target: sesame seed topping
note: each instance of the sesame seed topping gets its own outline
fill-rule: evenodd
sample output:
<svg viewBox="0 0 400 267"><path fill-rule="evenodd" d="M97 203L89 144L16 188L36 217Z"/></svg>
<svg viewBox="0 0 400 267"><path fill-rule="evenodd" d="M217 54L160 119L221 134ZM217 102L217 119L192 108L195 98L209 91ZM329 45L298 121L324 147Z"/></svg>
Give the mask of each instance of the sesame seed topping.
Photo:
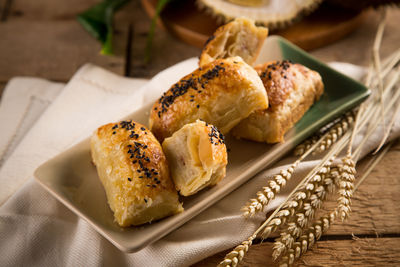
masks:
<svg viewBox="0 0 400 267"><path fill-rule="evenodd" d="M128 178L128 181L132 181L132 179L130 178Z"/></svg>
<svg viewBox="0 0 400 267"><path fill-rule="evenodd" d="M219 76L222 71L225 71L225 68L221 64L215 66L204 73L200 77L196 79L191 77L180 80L179 82L175 84L165 93L162 96L158 101L159 104L161 104L161 110L157 112L158 117L161 118L161 114L167 111L170 106L174 103L177 98L185 94L190 90L198 90L199 84L203 88L207 81ZM195 95L190 95L191 99ZM198 71L202 71L199 68ZM198 92L201 93L200 89Z"/></svg>

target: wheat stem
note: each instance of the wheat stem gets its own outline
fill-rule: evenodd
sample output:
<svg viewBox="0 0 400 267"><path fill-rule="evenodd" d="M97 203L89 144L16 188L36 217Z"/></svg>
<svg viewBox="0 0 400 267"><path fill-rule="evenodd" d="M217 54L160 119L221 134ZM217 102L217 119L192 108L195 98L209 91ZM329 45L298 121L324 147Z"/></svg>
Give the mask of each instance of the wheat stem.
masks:
<svg viewBox="0 0 400 267"><path fill-rule="evenodd" d="M325 151L331 147L343 134L349 130L350 126L352 126L354 122L354 112L350 111L345 114L335 123L329 128L327 130L326 134L322 137L320 137L320 145L313 151L313 155L321 153ZM298 156L304 153L305 149L309 148L313 144L315 144L319 134L317 134L307 140L298 146L296 148L294 154Z"/></svg>
<svg viewBox="0 0 400 267"><path fill-rule="evenodd" d="M327 176L330 172L330 167L336 155L334 155L321 169L313 178L313 179L304 186L304 188L299 191L299 194L305 195L307 199L296 199L296 195L287 205L283 210L287 210L290 217L285 220L288 221L279 238L275 239L272 256L275 261L282 253L291 248L296 238L300 237L300 236L310 220L314 217L315 212L322 204L322 202L325 198L329 189L333 185L333 181Z"/></svg>
<svg viewBox="0 0 400 267"><path fill-rule="evenodd" d="M329 228L331 224L335 221L337 214L336 208L335 210L326 215L322 216L307 229L303 235L294 242L292 247L288 249L284 256L281 259L280 266L291 266L294 262L298 258L305 253L312 247L316 240L319 240L323 233L325 233ZM368 176L375 166L380 162L383 157L389 150L393 143L393 142L384 147L386 148L381 151L378 156L375 156L369 164L367 169L359 179L357 183L354 187L354 192L358 189L361 184Z"/></svg>
<svg viewBox="0 0 400 267"><path fill-rule="evenodd" d="M258 212L263 211L264 207L268 205L270 201L274 199L275 197L286 184L290 179L298 165L302 161L311 153L315 150L315 149L323 140L329 133L327 133L323 136L302 155L287 169L280 172L280 174L274 175L273 180L269 181L268 185L262 188L262 190L257 192L257 198L251 199L247 205L242 208L243 216L248 217L252 217Z"/></svg>

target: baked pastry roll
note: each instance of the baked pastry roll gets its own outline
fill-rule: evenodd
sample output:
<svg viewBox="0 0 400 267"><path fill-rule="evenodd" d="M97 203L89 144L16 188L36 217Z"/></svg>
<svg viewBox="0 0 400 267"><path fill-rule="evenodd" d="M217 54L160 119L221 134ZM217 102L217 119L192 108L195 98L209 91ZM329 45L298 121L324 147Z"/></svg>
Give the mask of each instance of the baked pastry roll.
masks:
<svg viewBox="0 0 400 267"><path fill-rule="evenodd" d="M217 184L226 175L227 153L223 135L219 131L216 127L199 120L195 122L185 125L171 136L165 139L162 146L168 160L171 171L171 175L175 184L176 189L184 196L189 196L208 186Z"/></svg>
<svg viewBox="0 0 400 267"><path fill-rule="evenodd" d="M255 67L261 78L267 91L270 107L267 109L258 110L242 121L233 129L232 133L237 137L262 142L275 143L284 141L284 135L305 113L312 105L322 95L324 88L321 76L316 72L300 64L295 64L286 60L262 64Z"/></svg>
<svg viewBox="0 0 400 267"><path fill-rule="evenodd" d="M161 142L185 125L199 119L215 125L224 135L243 119L250 115L254 111L260 109L264 109L268 107L268 100L265 89L260 78L255 70L244 62L239 56L233 58L216 60L202 67L187 75L169 89L152 107L149 121L150 129Z"/></svg>
<svg viewBox="0 0 400 267"><path fill-rule="evenodd" d="M177 192L170 177L167 161L160 144L150 131L140 124L129 120L113 124L114 123L107 124L97 129L91 139L91 152L93 161L96 166L99 177L104 187L109 205L114 214L115 220L119 225L124 227L132 225L138 225L153 221L183 211L182 205L179 201Z"/></svg>
<svg viewBox="0 0 400 267"><path fill-rule="evenodd" d="M202 51L199 62L200 67L217 59L238 56L242 57L243 60L250 65L254 63L264 41L268 34L268 29L264 27L257 27L252 20L244 18L238 18L220 27L216 31L207 41Z"/></svg>

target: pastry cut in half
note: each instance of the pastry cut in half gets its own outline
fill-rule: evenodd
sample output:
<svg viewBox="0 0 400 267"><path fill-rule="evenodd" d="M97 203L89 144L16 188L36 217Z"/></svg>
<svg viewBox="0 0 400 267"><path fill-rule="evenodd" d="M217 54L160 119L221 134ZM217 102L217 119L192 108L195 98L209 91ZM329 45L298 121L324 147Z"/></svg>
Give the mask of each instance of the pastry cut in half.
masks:
<svg viewBox="0 0 400 267"><path fill-rule="evenodd" d="M224 135L228 132L243 119L247 117L255 110L264 109L268 108L268 100L265 88L257 72L239 57L224 59L220 59L207 64L184 77L170 88L153 106L150 113L149 125L151 130L158 139L161 142L188 123L195 122L198 118L216 126Z"/></svg>
<svg viewBox="0 0 400 267"><path fill-rule="evenodd" d="M269 98L269 108L257 110L248 117L239 123L232 131L233 135L240 138L262 142L275 143L284 141L284 135L296 122L300 120L305 113L323 93L324 87L321 76L316 72L300 64L293 63L287 60L271 62L259 65L255 67L263 82Z"/></svg>
<svg viewBox="0 0 400 267"><path fill-rule="evenodd" d="M214 185L224 178L226 173L227 157L227 152L224 140L224 136L220 133L216 127L198 119L196 122L185 125L171 136L165 139L162 145L171 169L171 175L175 184L176 189L184 196L189 196L208 186Z"/></svg>
<svg viewBox="0 0 400 267"><path fill-rule="evenodd" d="M160 144L150 131L141 124L131 121L123 121L118 123L112 123L102 126L96 130L91 139L91 152L93 161L96 166L99 177L104 187L109 205L114 214L114 218L119 225L125 227L133 225L139 225L157 220L170 215L183 211L182 205L179 201L177 192L170 177L167 161Z"/></svg>
<svg viewBox="0 0 400 267"><path fill-rule="evenodd" d="M209 38L204 47L200 56L199 65L202 66L211 62L217 59L233 57L234 56L240 56L244 61L250 65L253 65L259 53L263 43L268 34L268 29L264 27L257 27L252 20L244 18L238 18L218 28L214 34Z"/></svg>

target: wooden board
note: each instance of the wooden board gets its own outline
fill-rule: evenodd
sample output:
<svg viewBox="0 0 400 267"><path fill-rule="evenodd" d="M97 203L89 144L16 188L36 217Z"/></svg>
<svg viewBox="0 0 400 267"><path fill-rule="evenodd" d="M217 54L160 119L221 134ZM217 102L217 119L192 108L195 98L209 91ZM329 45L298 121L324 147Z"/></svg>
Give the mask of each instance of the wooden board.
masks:
<svg viewBox="0 0 400 267"><path fill-rule="evenodd" d="M351 239L347 240L335 240L319 241L312 250L309 251L298 261L296 266L311 266L315 267L336 266L400 266L400 238L359 238L355 236ZM271 257L272 249L272 243L268 242L252 246L244 258L243 262L239 266L243 267L266 266L276 266ZM207 267L216 266L224 257L228 251L224 251L191 266L194 267Z"/></svg>
<svg viewBox="0 0 400 267"><path fill-rule="evenodd" d="M134 77L150 78L152 77L161 71L171 66L191 57L195 57L199 55L201 51L200 49L177 40L170 34L159 28L156 28L156 31L152 45L150 62L145 62L144 59L145 49L147 42L147 36L150 26L150 20L144 11L139 1L131 1L116 14L116 24L129 25L131 26L130 40L128 44L128 58L127 63L129 64L128 75Z"/></svg>
<svg viewBox="0 0 400 267"><path fill-rule="evenodd" d="M98 0L87 0L83 1L79 0L67 0L69 1L55 0L51 1L45 0L37 0L33 1L27 0L12 0L8 16L9 16L9 19L14 19L33 20L37 21L42 20L65 20L69 19L74 20L78 14L89 8L99 2Z"/></svg>
<svg viewBox="0 0 400 267"><path fill-rule="evenodd" d="M36 76L58 81L68 81L77 70L84 64L90 62L110 70L119 74L123 74L124 68L124 59L119 57L103 56L98 52L101 50L100 43L95 40L80 26L76 20L46 21L32 21L28 23L19 19L13 21L9 20L5 23L0 23L0 31L2 35L2 40L0 43L0 51L2 51L0 58L0 81L6 81L15 76ZM28 39L29 44L26 44Z"/></svg>
<svg viewBox="0 0 400 267"><path fill-rule="evenodd" d="M341 39L356 29L359 24L365 19L366 13L362 13L325 6L324 5L315 12L284 30L273 31L269 34L277 34L286 38L306 50L310 50L327 45ZM202 47L205 42L212 34L218 26L217 19L209 14L198 9L195 4L195 0L181 1L169 8L166 8L162 15L162 21L165 27L177 37L185 42L198 47ZM149 16L153 16L155 11L157 0L141 0L143 5Z"/></svg>
<svg viewBox="0 0 400 267"><path fill-rule="evenodd" d="M9 3L5 18L0 24L0 30L2 37L0 44L0 70L0 81L6 81L14 76L35 76L63 82L68 81L77 70L85 63L93 63L119 74L123 75L125 67L125 47L127 32L127 27L116 27L114 42L116 56L104 56L100 54L101 47L99 42L89 35L76 20L76 15L98 2L97 0L83 1L74 0L67 3L60 1L52 1L42 0L38 1L20 0L3 0L4 3Z"/></svg>

